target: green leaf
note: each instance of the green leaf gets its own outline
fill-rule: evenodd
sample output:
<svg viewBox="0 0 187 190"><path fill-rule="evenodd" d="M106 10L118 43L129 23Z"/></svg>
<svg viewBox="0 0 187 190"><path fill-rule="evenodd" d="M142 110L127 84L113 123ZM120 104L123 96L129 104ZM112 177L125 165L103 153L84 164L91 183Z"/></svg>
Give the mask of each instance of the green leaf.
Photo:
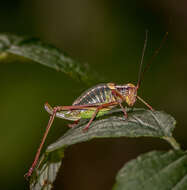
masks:
<svg viewBox="0 0 187 190"><path fill-rule="evenodd" d="M54 162L50 158L58 152L59 152L63 155L64 150L69 146L77 143L84 142L88 141L95 138L107 138L130 137L140 137L144 136L164 138L172 139L174 148L179 148L178 144L177 144L172 136L172 132L175 126L175 119L169 115L161 111L154 111L139 109L135 109L128 113L128 117L126 120L120 110L111 111L119 114L114 116L113 117L114 113L110 116L104 116L107 118L95 120L90 127L87 132L83 132L83 129L86 125L85 121L81 121L79 125L72 129L70 129L58 140L54 143L49 146L44 154L40 160L40 165L35 169L35 174L31 181L31 190L37 190L42 189L43 185L46 188L50 189L55 177L52 175L54 174L53 167L55 167L55 171L58 172L57 166L61 161L63 156L61 157L59 156ZM40 184L40 188L35 188L36 186L39 187L38 184ZM48 176L53 176L52 178L48 178ZM47 186L45 184L51 184ZM45 165L45 170L43 169Z"/></svg>
<svg viewBox="0 0 187 190"><path fill-rule="evenodd" d="M62 150L56 150L58 151L54 151L53 154L48 154L46 153L41 157L40 162L42 162L42 165L37 169L37 173L38 174L34 173L30 182L30 189L37 190L48 190L52 189L52 184L56 178L57 174L58 171L61 165L61 161L64 156L64 151Z"/></svg>
<svg viewBox="0 0 187 190"><path fill-rule="evenodd" d="M172 132L175 126L176 122L174 118L167 114L163 112L159 111L155 111L153 112L149 110L140 109L137 109L130 113L127 119L125 119L122 113L121 116L112 116L105 119L95 120L97 121L93 122L88 131L85 133L82 131L86 124L82 125L79 125L75 128L71 129L56 142L52 144L47 148L47 153L58 149L62 147L67 146L86 141L90 140L94 138L105 138L128 137L141 137L146 136L163 138L164 137L172 137Z"/></svg>
<svg viewBox="0 0 187 190"><path fill-rule="evenodd" d="M187 152L180 151L176 151L162 152L154 151L140 156L136 159L129 162L121 169L117 175L116 179L116 183L113 190L156 190L183 190L187 189Z"/></svg>
<svg viewBox="0 0 187 190"><path fill-rule="evenodd" d="M28 60L36 62L67 74L71 76L82 80L88 82L88 71L84 65L74 60L66 54L58 49L48 44L44 43L38 39L29 37L23 37L15 35L5 34L0 34L0 62L3 62L15 60L24 61Z"/></svg>

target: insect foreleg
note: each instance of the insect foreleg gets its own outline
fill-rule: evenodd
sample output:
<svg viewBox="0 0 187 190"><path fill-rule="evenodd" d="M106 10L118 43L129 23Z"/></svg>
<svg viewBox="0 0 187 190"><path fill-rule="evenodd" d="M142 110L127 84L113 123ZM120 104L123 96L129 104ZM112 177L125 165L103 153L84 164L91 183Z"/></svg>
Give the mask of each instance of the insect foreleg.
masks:
<svg viewBox="0 0 187 190"><path fill-rule="evenodd" d="M154 111L154 109L146 102L141 98L138 96L136 97L143 103L152 111Z"/></svg>
<svg viewBox="0 0 187 190"><path fill-rule="evenodd" d="M117 97L121 98L122 101L125 101L125 99L123 95L117 90L116 89L112 89L112 92L115 97Z"/></svg>
<svg viewBox="0 0 187 190"><path fill-rule="evenodd" d="M122 110L124 114L124 117L127 118L128 116L128 115L125 109L121 103L121 102L118 101L118 103Z"/></svg>
<svg viewBox="0 0 187 190"><path fill-rule="evenodd" d="M124 117L127 118L128 117L127 113L125 109L121 103L118 99L117 97L120 97L122 100L123 102L124 98L121 94L121 93L116 90L112 89L112 92L115 98L122 110L124 114Z"/></svg>

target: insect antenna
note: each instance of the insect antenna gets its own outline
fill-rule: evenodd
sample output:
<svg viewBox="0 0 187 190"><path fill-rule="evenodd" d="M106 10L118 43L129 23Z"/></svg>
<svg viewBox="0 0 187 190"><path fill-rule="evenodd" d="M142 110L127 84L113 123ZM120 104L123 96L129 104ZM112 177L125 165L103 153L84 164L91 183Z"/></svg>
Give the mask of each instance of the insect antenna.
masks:
<svg viewBox="0 0 187 190"><path fill-rule="evenodd" d="M142 51L142 55L140 64L138 76L138 81L136 86L137 90L140 86L141 79L142 77L141 78L142 73L141 75L142 71L143 61L145 53L145 52L147 45L148 34L148 30L146 30L145 33L145 39L144 46Z"/></svg>
<svg viewBox="0 0 187 190"><path fill-rule="evenodd" d="M154 53L151 58L149 62L145 67L142 73L142 64L145 51L146 47L147 39L148 31L146 31L146 37L143 50L141 62L139 72L137 85L137 89L140 87L141 83L142 80L145 73L149 68L153 61L153 60L158 54L160 50L163 46L167 38L168 34L168 32L166 32L161 42L159 47L154 51Z"/></svg>

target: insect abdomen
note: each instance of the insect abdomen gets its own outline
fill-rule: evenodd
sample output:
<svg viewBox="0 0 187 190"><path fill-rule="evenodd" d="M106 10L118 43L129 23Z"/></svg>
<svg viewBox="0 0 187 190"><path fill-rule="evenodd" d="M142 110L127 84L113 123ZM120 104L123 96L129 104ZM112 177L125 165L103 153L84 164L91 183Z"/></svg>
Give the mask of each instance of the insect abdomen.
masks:
<svg viewBox="0 0 187 190"><path fill-rule="evenodd" d="M115 100L113 96L111 91L106 84L102 84L98 85L94 87L89 89L85 92L77 99L74 101L73 105L77 105L92 104L98 104L107 103Z"/></svg>

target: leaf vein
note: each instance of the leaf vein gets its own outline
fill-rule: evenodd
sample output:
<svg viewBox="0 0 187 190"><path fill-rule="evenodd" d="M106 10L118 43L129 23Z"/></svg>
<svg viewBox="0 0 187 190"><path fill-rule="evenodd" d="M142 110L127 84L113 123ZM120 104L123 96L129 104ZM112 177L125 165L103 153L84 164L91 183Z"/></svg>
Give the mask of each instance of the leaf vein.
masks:
<svg viewBox="0 0 187 190"><path fill-rule="evenodd" d="M187 174L186 174L174 185L176 186L172 187L172 190L177 190L179 186L180 187L185 181L187 184Z"/></svg>
<svg viewBox="0 0 187 190"><path fill-rule="evenodd" d="M179 162L183 159L187 158L187 155L186 154L184 155L183 156L178 158L173 162L170 163L164 167L159 171L145 181L146 182L141 185L144 185L145 184L159 174L166 170L170 167L171 167L175 164Z"/></svg>
<svg viewBox="0 0 187 190"><path fill-rule="evenodd" d="M137 121L139 121L137 122L144 126L146 126L155 130L156 131L157 131L154 126L155 125L148 124L144 122L136 116L131 116Z"/></svg>

